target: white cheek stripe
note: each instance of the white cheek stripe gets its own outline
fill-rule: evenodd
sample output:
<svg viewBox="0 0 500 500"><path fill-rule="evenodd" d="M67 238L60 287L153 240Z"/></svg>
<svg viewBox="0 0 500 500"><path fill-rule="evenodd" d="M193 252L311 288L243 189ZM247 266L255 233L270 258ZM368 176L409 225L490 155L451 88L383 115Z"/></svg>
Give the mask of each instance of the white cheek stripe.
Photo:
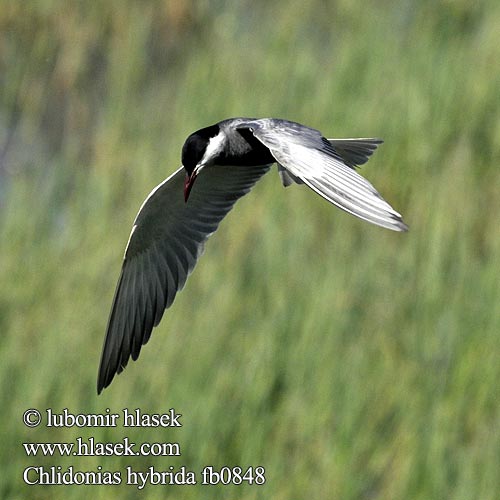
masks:
<svg viewBox="0 0 500 500"><path fill-rule="evenodd" d="M224 147L226 136L221 130L218 135L214 137L210 138L204 154L202 159L198 165L206 165L211 163L211 162L218 154Z"/></svg>

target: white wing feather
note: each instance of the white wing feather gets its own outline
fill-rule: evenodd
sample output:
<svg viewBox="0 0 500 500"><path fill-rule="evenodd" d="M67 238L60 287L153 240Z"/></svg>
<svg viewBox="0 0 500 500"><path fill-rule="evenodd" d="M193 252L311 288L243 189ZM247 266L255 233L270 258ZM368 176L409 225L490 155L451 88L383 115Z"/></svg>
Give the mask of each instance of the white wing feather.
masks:
<svg viewBox="0 0 500 500"><path fill-rule="evenodd" d="M379 140L362 139L358 140L339 140L339 150L335 149L335 140L324 138L319 131L291 122L278 121L271 119L248 121L247 126L251 129L255 137L268 147L279 164L291 174L330 202L349 213L374 224L396 231L406 231L407 227L402 220L402 216L384 200L371 183L356 172L348 163L352 165L363 163L375 148ZM357 141L366 143L371 141L371 151L365 143L365 150L358 161L353 161L356 156L349 152L345 161L342 157L342 148L346 148L350 141L351 149Z"/></svg>

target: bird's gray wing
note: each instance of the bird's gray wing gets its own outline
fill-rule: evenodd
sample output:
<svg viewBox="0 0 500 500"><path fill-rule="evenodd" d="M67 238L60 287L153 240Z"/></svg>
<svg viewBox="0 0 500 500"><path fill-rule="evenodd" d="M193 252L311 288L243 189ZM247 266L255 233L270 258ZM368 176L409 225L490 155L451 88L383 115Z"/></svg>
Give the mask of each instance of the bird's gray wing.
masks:
<svg viewBox="0 0 500 500"><path fill-rule="evenodd" d="M341 160L350 167L354 168L367 162L369 158L381 143L384 141L377 138L362 138L352 139L348 139L327 139ZM294 183L304 183L299 179L293 175L278 163L278 172L285 188Z"/></svg>
<svg viewBox="0 0 500 500"><path fill-rule="evenodd" d="M246 167L212 166L202 170L196 180L187 203L184 201L183 190L185 171L182 167L155 188L144 202L135 220L125 253L123 264L113 301L102 352L98 377L98 393L111 382L115 374L121 372L131 356L136 361L142 346L149 340L152 330L161 320L164 310L171 305L177 292L181 290L202 252L204 243L239 198L246 194L257 181L269 170L269 166Z"/></svg>
<svg viewBox="0 0 500 500"><path fill-rule="evenodd" d="M292 179L297 178L323 197L343 210L371 223L396 231L406 231L407 227L400 214L387 203L370 183L356 172L351 166L364 163L380 141L379 139L341 140L328 140L318 131L293 122L273 119L252 120L243 125L250 129L256 138L269 148L272 154L279 164L291 174ZM337 146L334 141L338 141Z"/></svg>

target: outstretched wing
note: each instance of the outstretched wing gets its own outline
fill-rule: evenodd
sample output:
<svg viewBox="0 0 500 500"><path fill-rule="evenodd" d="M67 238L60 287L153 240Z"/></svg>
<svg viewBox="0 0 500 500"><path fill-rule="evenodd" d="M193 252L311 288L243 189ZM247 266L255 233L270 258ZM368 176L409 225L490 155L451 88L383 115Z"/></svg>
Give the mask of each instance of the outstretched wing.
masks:
<svg viewBox="0 0 500 500"><path fill-rule="evenodd" d="M402 218L381 196L373 186L352 168L367 161L370 155L381 141L377 139L325 139L319 131L293 122L270 119L248 121L244 126L248 127L257 139L267 146L279 164L291 174L291 178L304 183L327 200L345 211L374 224L396 231L406 231L407 227Z"/></svg>
<svg viewBox="0 0 500 500"><path fill-rule="evenodd" d="M130 358L137 360L141 348L150 338L152 328L160 322L165 309L171 305L202 253L204 244L239 198L246 194L257 181L269 170L269 166L237 168L229 166L214 166L203 169L196 181L187 203L183 200L183 188L186 171L182 167L154 189L144 202L135 220L126 250L123 265L115 293L106 333L99 369L97 389L99 393L110 384L115 374L121 372Z"/></svg>

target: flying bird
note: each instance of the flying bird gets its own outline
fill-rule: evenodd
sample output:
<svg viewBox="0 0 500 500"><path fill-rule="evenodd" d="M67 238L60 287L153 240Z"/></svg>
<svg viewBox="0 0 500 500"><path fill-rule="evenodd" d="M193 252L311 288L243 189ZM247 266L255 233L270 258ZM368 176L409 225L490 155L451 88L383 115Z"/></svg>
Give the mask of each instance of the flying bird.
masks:
<svg viewBox="0 0 500 500"><path fill-rule="evenodd" d="M317 130L294 122L272 118L257 119L245 118L231 118L192 133L186 140L182 149L182 166L153 190L143 203L135 219L125 252L122 268L116 289L108 322L100 363L97 386L98 393L110 384L114 376L124 369L130 357L137 360L142 346L148 342L153 328L159 324L165 309L171 306L177 293L181 290L203 251L204 244L239 198L248 193L255 183L276 163L283 185L287 186L293 183L304 184L331 203L351 214L371 223L396 231L404 231L408 229L401 217L380 195L369 182L356 172L355 167L364 164L383 140L373 138L353 139L327 139Z"/></svg>

